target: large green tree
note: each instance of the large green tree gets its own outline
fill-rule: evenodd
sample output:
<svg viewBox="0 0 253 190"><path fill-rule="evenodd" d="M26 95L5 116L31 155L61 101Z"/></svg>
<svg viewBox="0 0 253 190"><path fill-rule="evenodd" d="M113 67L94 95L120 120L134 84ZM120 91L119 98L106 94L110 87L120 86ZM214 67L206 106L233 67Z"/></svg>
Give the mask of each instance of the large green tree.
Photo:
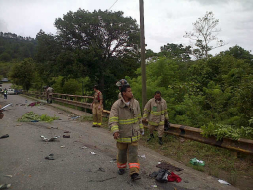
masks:
<svg viewBox="0 0 253 190"><path fill-rule="evenodd" d="M10 74L10 78L11 78L13 83L17 85L21 85L23 88L23 89L28 91L32 86L32 82L33 82L36 71L35 68L35 64L33 60L34 59L28 58L30 59L26 59L23 61L14 65L12 69Z"/></svg>
<svg viewBox="0 0 253 190"><path fill-rule="evenodd" d="M61 18L56 18L55 25L58 31L57 39L62 48L57 60L60 69L64 77L65 76L72 75L71 77L89 76L93 84L98 84L100 88L105 94L105 98L110 99L112 96L116 98L115 91L112 91L115 82L127 74L132 76L134 71L139 65L139 57L137 49L139 42L139 28L135 20L130 17L124 17L123 12L97 11L91 12L80 9L75 12L70 11Z"/></svg>

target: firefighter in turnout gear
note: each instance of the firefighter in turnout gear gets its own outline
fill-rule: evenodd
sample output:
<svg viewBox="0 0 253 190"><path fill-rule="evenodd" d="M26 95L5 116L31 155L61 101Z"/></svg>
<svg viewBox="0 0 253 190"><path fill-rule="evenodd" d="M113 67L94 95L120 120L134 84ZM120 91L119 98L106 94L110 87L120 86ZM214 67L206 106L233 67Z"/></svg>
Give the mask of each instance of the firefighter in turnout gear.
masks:
<svg viewBox="0 0 253 190"><path fill-rule="evenodd" d="M153 133L155 129L156 127L158 131L159 143L161 146L163 143L162 139L164 131L164 126L165 122L168 123L168 121L167 104L165 100L161 97L161 92L156 90L154 98L150 99L145 106L144 110L143 119L145 121L148 119L149 128L150 132L150 137L147 141L149 142L154 137Z"/></svg>
<svg viewBox="0 0 253 190"><path fill-rule="evenodd" d="M103 103L103 97L102 93L98 90L98 86L96 84L94 87L95 95L94 93L94 98L91 106L92 106L93 122L92 128L93 127L101 127L102 123L102 119Z"/></svg>
<svg viewBox="0 0 253 190"><path fill-rule="evenodd" d="M125 173L125 169L128 161L130 175L132 180L136 180L140 179L139 172L140 166L138 158L138 141L141 137L141 135L144 135L144 130L141 118L141 112L139 104L137 100L133 98L133 94L132 94L130 85L124 85L121 89L122 97L115 102L112 107L109 118L109 127L113 135L117 142L117 146L118 150L117 160L118 174L121 175Z"/></svg>
<svg viewBox="0 0 253 190"><path fill-rule="evenodd" d="M119 87L119 91L120 91L118 95L118 99L121 99L122 95L121 94L121 89L123 85L129 85L127 81L128 80L122 79L120 80L116 83L116 87L117 85Z"/></svg>

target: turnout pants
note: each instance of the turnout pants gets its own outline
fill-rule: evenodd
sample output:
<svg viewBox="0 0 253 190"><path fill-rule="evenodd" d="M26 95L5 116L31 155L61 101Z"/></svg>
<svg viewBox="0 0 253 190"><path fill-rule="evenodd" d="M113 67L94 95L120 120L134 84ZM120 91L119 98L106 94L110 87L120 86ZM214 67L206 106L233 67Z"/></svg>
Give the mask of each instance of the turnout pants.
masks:
<svg viewBox="0 0 253 190"><path fill-rule="evenodd" d="M94 103L92 108L93 118L93 125L96 125L101 126L102 122L102 115L103 107L102 104L100 109L98 109L98 106L101 104L97 103Z"/></svg>
<svg viewBox="0 0 253 190"><path fill-rule="evenodd" d="M127 167L127 161L129 165L129 174L131 175L135 173L139 173L140 166L138 158L138 140L137 142L127 143L121 143L117 142L118 153L117 158L117 166L119 169L123 169Z"/></svg>
<svg viewBox="0 0 253 190"><path fill-rule="evenodd" d="M149 125L150 134L154 134L153 133L156 128L158 132L158 137L163 137L164 129L164 125L160 125L156 126L152 125Z"/></svg>

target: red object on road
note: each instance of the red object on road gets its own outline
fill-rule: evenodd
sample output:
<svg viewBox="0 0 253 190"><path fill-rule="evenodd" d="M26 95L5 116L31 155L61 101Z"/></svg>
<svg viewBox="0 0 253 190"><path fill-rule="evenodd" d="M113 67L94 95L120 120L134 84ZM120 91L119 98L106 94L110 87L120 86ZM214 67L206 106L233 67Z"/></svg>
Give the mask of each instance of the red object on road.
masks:
<svg viewBox="0 0 253 190"><path fill-rule="evenodd" d="M182 179L177 175L172 172L170 173L172 174L168 175L168 180L169 182L173 182L176 181L177 183L181 182Z"/></svg>

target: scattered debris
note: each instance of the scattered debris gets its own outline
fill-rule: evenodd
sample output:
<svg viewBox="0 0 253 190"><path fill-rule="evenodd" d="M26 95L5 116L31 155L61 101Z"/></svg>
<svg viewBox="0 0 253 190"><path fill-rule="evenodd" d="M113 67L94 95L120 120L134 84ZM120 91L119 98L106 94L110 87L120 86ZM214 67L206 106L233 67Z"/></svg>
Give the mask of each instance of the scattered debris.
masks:
<svg viewBox="0 0 253 190"><path fill-rule="evenodd" d="M151 185L151 187L157 188L159 186L155 185Z"/></svg>
<svg viewBox="0 0 253 190"><path fill-rule="evenodd" d="M7 134L2 136L1 135L0 139L4 138L8 138L10 136Z"/></svg>
<svg viewBox="0 0 253 190"><path fill-rule="evenodd" d="M88 147L84 146L80 148L85 149Z"/></svg>
<svg viewBox="0 0 253 190"><path fill-rule="evenodd" d="M38 107L38 109L42 110L46 110L44 108Z"/></svg>
<svg viewBox="0 0 253 190"><path fill-rule="evenodd" d="M98 171L105 172L105 169L100 167L98 170Z"/></svg>
<svg viewBox="0 0 253 190"><path fill-rule="evenodd" d="M56 112L59 114L64 114L61 112Z"/></svg>
<svg viewBox="0 0 253 190"><path fill-rule="evenodd" d="M117 159L113 159L109 162L112 163L116 163Z"/></svg>
<svg viewBox="0 0 253 190"><path fill-rule="evenodd" d="M79 116L75 116L70 118L73 119L73 120L81 117Z"/></svg>
<svg viewBox="0 0 253 190"><path fill-rule="evenodd" d="M183 169L176 167L167 162L163 162L165 161L162 162L159 164L155 166L162 169L166 169L172 171L182 171Z"/></svg>
<svg viewBox="0 0 253 190"><path fill-rule="evenodd" d="M65 145L63 145L59 147L64 148L65 148Z"/></svg>
<svg viewBox="0 0 253 190"><path fill-rule="evenodd" d="M60 138L60 136L56 136L51 138L50 139L45 137L45 136L42 135L40 136L43 141L48 142L52 142L59 138Z"/></svg>
<svg viewBox="0 0 253 190"><path fill-rule="evenodd" d="M70 135L63 135L63 138L70 138Z"/></svg>
<svg viewBox="0 0 253 190"><path fill-rule="evenodd" d="M64 133L72 133L69 131L64 131Z"/></svg>
<svg viewBox="0 0 253 190"><path fill-rule="evenodd" d="M227 182L223 180L219 179L218 182L225 185L232 185Z"/></svg>
<svg viewBox="0 0 253 190"><path fill-rule="evenodd" d="M168 181L168 175L171 173L166 169L160 169L158 172L158 173L155 179L156 179L156 181L163 183L169 182Z"/></svg>
<svg viewBox="0 0 253 190"><path fill-rule="evenodd" d="M171 182L177 181L176 182L178 183L182 181L182 179L177 175L173 173L175 172L171 172L169 176L168 174L168 181Z"/></svg>
<svg viewBox="0 0 253 190"><path fill-rule="evenodd" d="M16 126L21 126L23 124L16 124Z"/></svg>
<svg viewBox="0 0 253 190"><path fill-rule="evenodd" d="M96 153L94 152L89 152L93 155L96 155Z"/></svg>
<svg viewBox="0 0 253 190"><path fill-rule="evenodd" d="M33 112L29 112L25 114L20 118L17 120L20 122L36 122L40 121L51 122L54 120L60 119L59 118L55 116L53 117L47 116L49 115L44 114L40 116L36 114Z"/></svg>
<svg viewBox="0 0 253 190"><path fill-rule="evenodd" d="M33 102L31 103L27 106L31 106L32 107L37 105L41 105L41 103L39 102ZM27 104L27 101L26 102Z"/></svg>
<svg viewBox="0 0 253 190"><path fill-rule="evenodd" d="M190 160L190 162L192 165L196 165L203 166L205 165L205 162L201 160L199 160L195 158L194 158Z"/></svg>
<svg viewBox="0 0 253 190"><path fill-rule="evenodd" d="M51 160L55 160L53 156L55 155L53 154L49 154L49 156L46 156L45 159Z"/></svg>
<svg viewBox="0 0 253 190"><path fill-rule="evenodd" d="M7 189L11 187L11 184L0 184L0 189Z"/></svg>
<svg viewBox="0 0 253 190"><path fill-rule="evenodd" d="M139 155L137 156L145 159L146 159L145 153L144 155Z"/></svg>
<svg viewBox="0 0 253 190"><path fill-rule="evenodd" d="M7 177L12 178L14 176L10 175L6 175L3 177Z"/></svg>

